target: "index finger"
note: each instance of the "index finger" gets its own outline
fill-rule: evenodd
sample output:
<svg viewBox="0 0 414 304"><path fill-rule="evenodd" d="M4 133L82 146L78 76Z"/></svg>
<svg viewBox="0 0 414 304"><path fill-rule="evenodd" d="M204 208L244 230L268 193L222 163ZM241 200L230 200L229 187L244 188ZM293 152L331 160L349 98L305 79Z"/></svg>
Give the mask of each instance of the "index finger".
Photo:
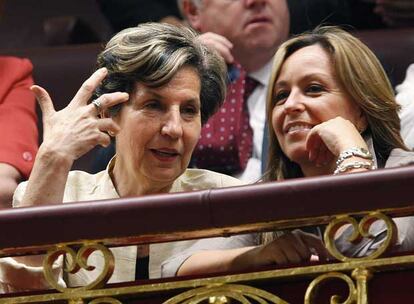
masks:
<svg viewBox="0 0 414 304"><path fill-rule="evenodd" d="M79 105L86 105L92 96L95 90L100 84L105 77L106 77L108 72L106 68L105 67L99 69L92 74L82 85L72 100L71 103Z"/></svg>
<svg viewBox="0 0 414 304"><path fill-rule="evenodd" d="M197 39L202 43L209 44L209 42L214 42L219 43L228 48L231 49L233 48L233 44L225 37L216 33L210 32L209 32L199 35Z"/></svg>
<svg viewBox="0 0 414 304"><path fill-rule="evenodd" d="M324 144L318 133L318 130L319 126L315 126L308 134L306 139L305 146L309 154L309 160L312 162L316 160L318 156L319 147Z"/></svg>

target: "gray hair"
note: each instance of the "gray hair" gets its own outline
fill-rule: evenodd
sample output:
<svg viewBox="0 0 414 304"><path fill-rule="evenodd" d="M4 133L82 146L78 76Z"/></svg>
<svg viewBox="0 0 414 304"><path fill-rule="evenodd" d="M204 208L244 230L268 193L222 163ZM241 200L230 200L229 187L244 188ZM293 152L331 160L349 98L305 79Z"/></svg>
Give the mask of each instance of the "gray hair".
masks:
<svg viewBox="0 0 414 304"><path fill-rule="evenodd" d="M94 99L103 94L118 91L132 93L136 82L140 82L150 87L160 87L168 83L180 69L186 66L194 67L200 78L201 87L200 94L202 123L206 122L211 115L221 106L226 94L226 66L222 58L215 52L200 43L196 38L197 34L189 28L179 27L167 24L155 23L145 23L132 28L126 29L115 35L107 44L103 52L99 54L97 62L98 68L104 67L108 68L108 75L96 91ZM110 109L111 115L116 115L121 107L117 105Z"/></svg>

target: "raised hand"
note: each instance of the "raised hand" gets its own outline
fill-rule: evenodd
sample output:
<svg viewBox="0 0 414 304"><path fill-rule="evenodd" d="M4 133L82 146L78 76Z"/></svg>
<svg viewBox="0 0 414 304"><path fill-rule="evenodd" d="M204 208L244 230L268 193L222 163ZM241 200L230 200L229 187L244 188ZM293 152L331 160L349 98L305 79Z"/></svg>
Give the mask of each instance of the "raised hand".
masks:
<svg viewBox="0 0 414 304"><path fill-rule="evenodd" d="M210 32L206 32L198 36L197 38L200 42L209 47L217 51L223 58L227 64L231 64L234 62L234 58L231 51L232 51L233 45L227 38L218 34Z"/></svg>
<svg viewBox="0 0 414 304"><path fill-rule="evenodd" d="M336 117L320 124L312 128L307 137L306 147L309 152L309 160L317 165L323 165L327 164L338 157L343 151L353 147L368 149L366 143L357 129L350 121L340 117Z"/></svg>
<svg viewBox="0 0 414 304"><path fill-rule="evenodd" d="M98 98L101 107L100 114L95 104L87 104L94 91L106 76L107 72L106 68L102 68L93 73L90 78L86 80L66 108L56 112L54 108L53 103L47 91L39 86L34 86L31 88L35 95L42 111L43 120L44 138L42 146L72 162L92 149L97 145L107 146L110 142L110 137L107 132L111 132L115 134L119 131L119 126L110 118L101 118L98 116L112 106L127 101L130 96L126 93L117 92L103 95Z"/></svg>

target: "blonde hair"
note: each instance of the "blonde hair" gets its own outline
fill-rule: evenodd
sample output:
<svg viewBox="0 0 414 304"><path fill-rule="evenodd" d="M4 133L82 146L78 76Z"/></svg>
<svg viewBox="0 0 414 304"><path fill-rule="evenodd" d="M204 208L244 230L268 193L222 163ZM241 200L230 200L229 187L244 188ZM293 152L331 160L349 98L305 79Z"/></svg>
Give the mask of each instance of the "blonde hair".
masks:
<svg viewBox="0 0 414 304"><path fill-rule="evenodd" d="M145 23L132 28L125 29L114 36L107 44L103 52L98 56L97 65L108 69L108 75L97 90L94 99L105 93L120 91L131 93L136 82L141 82L150 87L159 87L168 83L180 69L186 66L194 67L200 77L201 89L200 95L201 105L201 119L203 123L219 108L225 98L226 90L227 70L223 59L217 53L198 42L196 33L188 28L159 23ZM120 110L120 106L116 106L110 110L113 116Z"/></svg>
<svg viewBox="0 0 414 304"><path fill-rule="evenodd" d="M379 61L370 49L358 39L342 29L335 27L319 27L313 31L292 38L281 45L275 55L267 97L267 121L272 121L272 112L276 101L273 97L274 86L279 76L282 67L287 58L296 51L306 46L319 45L328 53L331 58L335 73L338 80L347 93L362 110L366 117L369 126L365 132L371 135L373 139L375 151L380 164L384 164L392 149L397 148L408 150L403 141L400 134L400 120L398 114L399 106L396 102L392 87ZM286 157L280 147L271 125L269 122L269 154L267 171L263 180L270 181L303 176L300 167Z"/></svg>

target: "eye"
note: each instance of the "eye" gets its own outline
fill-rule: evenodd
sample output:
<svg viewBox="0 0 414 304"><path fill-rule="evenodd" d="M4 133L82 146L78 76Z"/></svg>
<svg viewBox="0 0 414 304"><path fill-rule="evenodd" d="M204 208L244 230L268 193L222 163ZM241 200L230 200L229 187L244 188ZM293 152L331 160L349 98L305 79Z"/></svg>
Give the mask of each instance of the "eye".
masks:
<svg viewBox="0 0 414 304"><path fill-rule="evenodd" d="M150 100L146 102L145 102L143 106L144 109L153 110L161 109L162 107L161 102L160 102L156 100Z"/></svg>
<svg viewBox="0 0 414 304"><path fill-rule="evenodd" d="M182 106L181 113L183 114L187 116L187 117L191 117L195 116L199 114L199 108L193 105L187 105L183 107Z"/></svg>
<svg viewBox="0 0 414 304"><path fill-rule="evenodd" d="M284 101L288 98L289 94L289 92L285 90L281 90L277 92L274 97L275 103L276 105L280 105L284 103Z"/></svg>
<svg viewBox="0 0 414 304"><path fill-rule="evenodd" d="M306 90L306 92L311 93L311 94L314 93L320 93L326 90L324 88L322 85L316 84L311 84L311 86L310 84Z"/></svg>

